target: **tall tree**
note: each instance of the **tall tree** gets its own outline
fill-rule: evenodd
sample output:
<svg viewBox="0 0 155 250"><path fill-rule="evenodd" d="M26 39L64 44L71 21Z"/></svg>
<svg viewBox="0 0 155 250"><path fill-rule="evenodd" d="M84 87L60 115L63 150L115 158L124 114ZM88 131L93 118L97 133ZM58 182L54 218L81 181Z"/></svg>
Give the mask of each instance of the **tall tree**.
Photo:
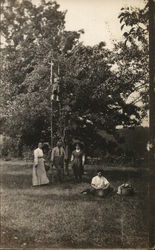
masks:
<svg viewBox="0 0 155 250"><path fill-rule="evenodd" d="M119 138L115 128L120 125L131 127L140 124L139 108L132 104L126 103L127 97L127 92L131 93L132 89L130 85L126 83L118 76L113 72L112 68L114 64L113 53L106 48L104 43L102 42L99 44L92 47L79 44L73 48L68 55L69 56L64 57L64 62L62 61L62 85L63 98L61 98L62 102L63 112L64 115L62 120L65 121L65 117L67 117L67 122L70 121L69 127L71 132L73 135L82 139L85 138L85 143L89 145L94 144L94 148L100 141L95 142L95 138L100 131L100 130L104 130L113 135L117 141ZM101 143L105 146L104 141L108 143L106 139Z"/></svg>
<svg viewBox="0 0 155 250"><path fill-rule="evenodd" d="M128 95L133 92L133 84L128 84L125 79L116 74L113 70L115 64L114 53L108 50L103 42L95 46L85 46L79 42L80 35L84 31L73 32L65 30L65 12L59 11L59 6L56 2L48 1L42 1L41 5L35 6L29 0L17 1L4 1L2 20L2 34L5 40L5 45L1 51L4 58L2 70L2 85L3 109L7 123L6 130L10 135L19 134L26 144L34 144L39 140L41 136L46 140L50 141L50 99L51 91L49 82L50 76L50 64L52 56L55 67L59 63L60 77L60 94L61 118L60 123L57 119L58 108L55 108L54 117L54 129L56 134L60 129L67 139L70 137L85 139L85 143L94 147L99 143L105 146L104 142L108 144L107 139L101 141L96 135L102 130L104 130L111 134L118 140L116 130L116 126L120 125L133 127L140 122L139 108L132 103L127 103Z"/></svg>
<svg viewBox="0 0 155 250"><path fill-rule="evenodd" d="M4 45L1 50L3 56L2 79L2 91L3 105L2 109L7 121L9 134L16 134L17 132L23 136L27 143L33 143L33 139L39 138L41 132L44 128L49 130L50 122L50 86L49 82L50 76L50 70L51 56L56 62L63 49L64 54L75 45L80 35L80 32L67 32L64 30L65 18L65 12L59 11L59 6L56 2L50 1L42 1L40 5L36 6L29 0L17 1L3 1L2 10L2 20L1 24L2 36L4 41Z"/></svg>

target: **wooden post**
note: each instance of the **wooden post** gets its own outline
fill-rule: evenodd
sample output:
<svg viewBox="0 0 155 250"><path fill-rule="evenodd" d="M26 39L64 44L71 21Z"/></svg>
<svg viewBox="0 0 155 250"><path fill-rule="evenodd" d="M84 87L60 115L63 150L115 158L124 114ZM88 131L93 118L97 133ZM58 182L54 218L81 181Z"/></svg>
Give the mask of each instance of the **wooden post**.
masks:
<svg viewBox="0 0 155 250"><path fill-rule="evenodd" d="M59 93L59 97L58 110L58 114L59 128L59 134L62 140L62 119L61 106L61 102L60 95ZM57 74L60 80L60 67L59 62L58 60L57 69ZM60 88L60 81L59 83L59 90Z"/></svg>
<svg viewBox="0 0 155 250"><path fill-rule="evenodd" d="M51 53L51 63L50 78L51 94L51 148L53 148L53 120L54 106L57 107L58 111L58 121L57 119L59 129L60 137L61 135L61 108L60 99L58 102L55 100L53 100L52 96L53 92L52 94L53 84L53 78L54 76L53 71L53 67L54 63L53 62L53 57ZM58 77L60 73L59 62L58 64L57 71L57 72ZM55 103L56 105L53 104Z"/></svg>
<svg viewBox="0 0 155 250"><path fill-rule="evenodd" d="M51 148L53 148L53 102L52 98L51 99ZM53 58L51 58L51 66L50 79L51 93L51 97L52 97L52 91L53 79Z"/></svg>

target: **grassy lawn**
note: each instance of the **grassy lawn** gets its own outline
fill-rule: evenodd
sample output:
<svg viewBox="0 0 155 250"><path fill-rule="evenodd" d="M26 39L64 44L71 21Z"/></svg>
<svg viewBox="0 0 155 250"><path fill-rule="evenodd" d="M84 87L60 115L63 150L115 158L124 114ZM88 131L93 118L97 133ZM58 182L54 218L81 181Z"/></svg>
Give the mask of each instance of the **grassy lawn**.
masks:
<svg viewBox="0 0 155 250"><path fill-rule="evenodd" d="M82 184L75 184L72 177L66 177L63 184L52 183L48 186L33 188L31 186L31 166L26 164L3 162L1 164L1 247L24 247L28 248L33 247L48 247L85 248L148 248L148 242L148 182L147 177L143 174L130 171L106 171L105 175L116 189L119 185L126 181L130 181L134 186L136 190L136 194L131 197L121 197L116 194L103 198L92 197L80 194L81 191L89 186L90 179L94 175L95 165L87 168L87 173L84 177ZM48 176L51 180L51 175Z"/></svg>

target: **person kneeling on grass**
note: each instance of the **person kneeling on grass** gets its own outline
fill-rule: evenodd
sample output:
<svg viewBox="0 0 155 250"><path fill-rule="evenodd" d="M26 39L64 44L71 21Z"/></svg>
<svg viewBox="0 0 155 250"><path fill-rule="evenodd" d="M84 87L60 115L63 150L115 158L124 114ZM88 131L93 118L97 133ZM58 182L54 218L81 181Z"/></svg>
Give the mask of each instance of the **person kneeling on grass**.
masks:
<svg viewBox="0 0 155 250"><path fill-rule="evenodd" d="M98 196L103 197L105 196L113 190L113 189L110 185L109 181L103 176L103 170L99 169L98 171L97 169L97 174L96 176L92 178L91 184L91 188L86 190L82 191L83 194L92 194Z"/></svg>

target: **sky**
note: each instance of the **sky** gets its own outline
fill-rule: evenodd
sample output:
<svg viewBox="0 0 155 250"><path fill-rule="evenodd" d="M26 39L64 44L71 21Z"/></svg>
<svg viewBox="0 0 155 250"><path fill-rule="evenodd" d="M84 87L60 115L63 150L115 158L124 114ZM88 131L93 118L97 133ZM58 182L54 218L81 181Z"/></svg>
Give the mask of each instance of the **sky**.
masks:
<svg viewBox="0 0 155 250"><path fill-rule="evenodd" d="M121 40L122 38L122 32L120 28L120 25L118 17L121 8L127 6L133 6L143 8L144 6L144 0L56 0L60 5L60 10L67 10L66 19L66 30L75 30L84 29L85 34L81 36L81 41L83 41L85 45L94 45L102 41L106 42L106 44L110 49L112 46L112 39Z"/></svg>
<svg viewBox="0 0 155 250"><path fill-rule="evenodd" d="M60 6L61 11L67 10L66 19L65 17L66 23L66 30L75 31L82 29L86 32L81 36L80 40L86 45L90 45L92 46L102 41L106 42L107 48L112 48L113 43L112 40L121 40L123 32L121 31L118 16L122 7L127 7L131 6L141 8L145 6L144 0L55 0ZM38 4L41 0L32 0L33 4Z"/></svg>

